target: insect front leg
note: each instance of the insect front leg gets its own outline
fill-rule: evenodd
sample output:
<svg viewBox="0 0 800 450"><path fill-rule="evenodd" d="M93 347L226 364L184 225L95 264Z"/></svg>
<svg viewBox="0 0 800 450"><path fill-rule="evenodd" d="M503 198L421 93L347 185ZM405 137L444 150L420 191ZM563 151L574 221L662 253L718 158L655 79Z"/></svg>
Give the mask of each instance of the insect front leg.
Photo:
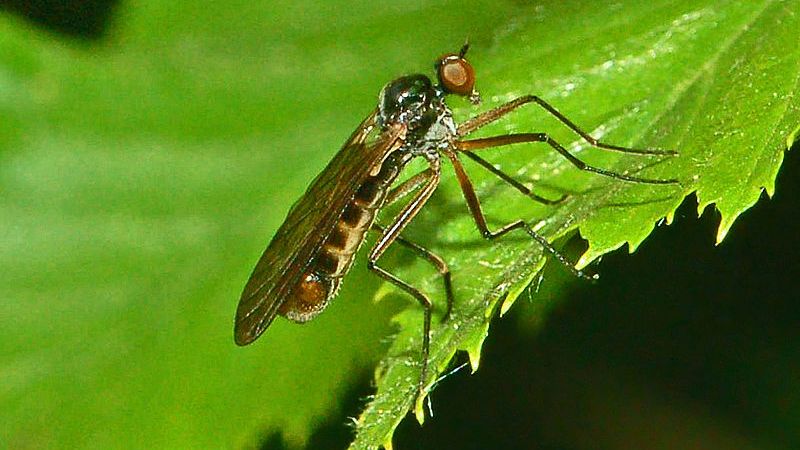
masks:
<svg viewBox="0 0 800 450"><path fill-rule="evenodd" d="M382 233L368 255L368 268L373 271L379 276L399 287L414 297L424 308L423 342L422 353L422 364L418 388L419 394L422 396L427 375L430 346L430 332L431 326L432 304L426 295L417 289L388 271L377 265L377 261L385 252L390 245L399 238L400 234L407 224L412 220L434 192L440 180L440 163L438 159L429 159L430 171L426 173L427 178L421 188L403 208L388 226L382 230Z"/></svg>
<svg viewBox="0 0 800 450"><path fill-rule="evenodd" d="M576 276L582 278L589 280L593 280L597 278L596 276L591 276L579 270L550 244L544 237L537 233L522 220L517 220L506 225L494 231L489 229L478 198L471 181L465 171L457 155L454 151L449 151L445 153L452 162L460 186L464 195L467 205L479 231L487 239L494 239L504 235L509 232L516 229L522 229L542 246L544 250L557 260L565 267Z"/></svg>
<svg viewBox="0 0 800 450"><path fill-rule="evenodd" d="M511 144L541 142L547 143L574 166L580 170L594 173L619 180L645 184L679 184L678 180L674 179L652 179L632 176L592 166L573 155L565 148L546 133L521 133L519 134L511 134L492 137L469 140L459 141L455 143L457 150L465 152L479 149L506 146Z"/></svg>
<svg viewBox="0 0 800 450"><path fill-rule="evenodd" d="M539 97L534 95L525 95L479 115L461 124L458 128L457 132L458 136L465 136L482 127L497 120L522 106L529 104L536 104L542 108L580 136L591 145L597 148L633 154L661 156L676 156L678 152L671 150L643 149L636 149L604 143L595 138L579 127L554 107Z"/></svg>

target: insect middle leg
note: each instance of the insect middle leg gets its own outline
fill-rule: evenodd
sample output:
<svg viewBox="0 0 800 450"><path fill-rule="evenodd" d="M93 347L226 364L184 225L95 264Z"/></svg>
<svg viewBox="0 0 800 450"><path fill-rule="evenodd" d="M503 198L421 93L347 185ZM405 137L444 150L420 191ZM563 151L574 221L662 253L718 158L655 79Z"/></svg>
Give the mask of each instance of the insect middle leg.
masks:
<svg viewBox="0 0 800 450"><path fill-rule="evenodd" d="M444 152L452 162L458 181L464 195L468 207L477 227L484 238L489 239L494 239L504 235L509 232L516 229L522 229L542 246L544 250L557 260L565 267L576 276L582 278L589 280L594 280L598 277L595 275L589 275L578 269L551 245L549 241L535 231L524 221L520 219L510 223L494 231L489 229L478 198L471 181L468 176L455 151Z"/></svg>
<svg viewBox="0 0 800 450"><path fill-rule="evenodd" d="M513 187L523 194L540 203L548 205L553 205L561 203L568 198L568 194L564 194L557 199L548 199L538 195L533 192L523 184L511 176L507 174L473 152L466 150L462 150L462 153Z"/></svg>
<svg viewBox="0 0 800 450"><path fill-rule="evenodd" d="M425 294L385 269L377 265L377 261L385 252L389 246L399 238L402 231L405 227L410 222L429 199L438 185L440 178L440 163L438 159L429 159L430 170L421 173L426 174L419 182L422 187L402 209L388 226L384 228L376 243L368 255L368 268L379 276L399 287L417 299L424 309L422 360L418 389L419 395L423 393L425 382L427 378L428 362L430 351L430 336L432 309L432 303ZM389 195L395 199L403 196Z"/></svg>

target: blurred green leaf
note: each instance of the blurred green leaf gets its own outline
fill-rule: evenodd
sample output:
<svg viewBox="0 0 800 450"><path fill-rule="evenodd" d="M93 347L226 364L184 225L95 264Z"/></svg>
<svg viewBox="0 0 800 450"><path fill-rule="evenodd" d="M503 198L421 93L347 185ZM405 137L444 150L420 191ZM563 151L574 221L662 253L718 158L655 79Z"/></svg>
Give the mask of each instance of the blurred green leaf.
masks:
<svg viewBox="0 0 800 450"><path fill-rule="evenodd" d="M388 9L370 2L228 2L191 5L156 1L124 4L108 41L92 45L63 41L12 16L0 15L0 332L0 437L9 447L116 448L215 448L254 445L267 435L279 431L290 444L301 444L321 420L336 410L353 377L374 366L391 331L389 317L401 304L370 305L369 297L379 284L359 264L346 282L342 294L322 317L302 328L279 320L256 345L241 350L232 341L233 316L240 291L258 256L292 203L373 105L383 82L402 71L426 68L438 53L462 44L465 33L479 37L503 20L511 5L485 6L482 17L447 13L447 2L418 2ZM471 33L479 23L489 29Z"/></svg>

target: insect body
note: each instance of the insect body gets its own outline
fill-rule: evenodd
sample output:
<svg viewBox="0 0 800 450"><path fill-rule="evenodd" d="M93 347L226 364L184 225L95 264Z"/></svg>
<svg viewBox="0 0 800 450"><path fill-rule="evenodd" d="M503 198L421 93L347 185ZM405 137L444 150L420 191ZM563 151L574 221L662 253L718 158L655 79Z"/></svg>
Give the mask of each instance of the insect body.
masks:
<svg viewBox="0 0 800 450"><path fill-rule="evenodd" d="M394 241L404 245L432 264L442 276L448 303L445 317L449 316L453 303L450 273L443 259L422 247L403 238L401 233L432 195L439 183L442 155L451 162L470 211L481 234L489 240L521 228L578 277L591 278L577 269L521 219L493 231L489 229L473 186L458 156L465 155L533 199L550 205L564 199L549 200L533 193L524 185L478 156L474 150L528 142L545 142L579 169L630 182L671 185L677 181L640 178L586 165L545 133L511 134L471 140L463 139L466 135L526 104L538 104L595 147L629 153L653 155L675 155L672 151L638 150L601 143L583 131L547 103L535 96L525 96L477 116L457 126L445 101L447 94L466 96L476 105L480 99L474 88L474 70L465 57L468 48L466 44L458 54L445 55L436 61L438 84L421 74L400 77L387 84L380 93L378 106L359 126L332 160L293 207L261 257L244 289L237 309L234 333L236 343L245 346L260 336L278 314L296 322L306 322L319 314L336 294L343 278L351 267L356 253L371 229L380 234L368 257L368 269L414 296L424 307L422 356L419 389L422 394L427 377L432 305L425 294L376 263ZM429 168L392 188L403 167L413 158L424 158ZM382 207L411 197L386 227L376 223L376 216Z"/></svg>

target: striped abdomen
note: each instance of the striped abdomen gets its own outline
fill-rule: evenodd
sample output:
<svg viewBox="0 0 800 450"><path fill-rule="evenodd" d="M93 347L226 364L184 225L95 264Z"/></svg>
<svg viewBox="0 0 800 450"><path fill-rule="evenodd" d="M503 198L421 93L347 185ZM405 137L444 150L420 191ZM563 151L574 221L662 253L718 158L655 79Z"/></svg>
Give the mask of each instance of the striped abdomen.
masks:
<svg viewBox="0 0 800 450"><path fill-rule="evenodd" d="M336 225L326 238L306 271L291 291L279 309L279 314L295 322L305 322L312 319L322 311L336 294L341 284L341 280L351 267L356 253L365 239L378 211L383 205L391 185L399 174L400 165L395 157L389 156L383 163L380 171L377 175L368 177L362 184L352 199L340 213Z"/></svg>

